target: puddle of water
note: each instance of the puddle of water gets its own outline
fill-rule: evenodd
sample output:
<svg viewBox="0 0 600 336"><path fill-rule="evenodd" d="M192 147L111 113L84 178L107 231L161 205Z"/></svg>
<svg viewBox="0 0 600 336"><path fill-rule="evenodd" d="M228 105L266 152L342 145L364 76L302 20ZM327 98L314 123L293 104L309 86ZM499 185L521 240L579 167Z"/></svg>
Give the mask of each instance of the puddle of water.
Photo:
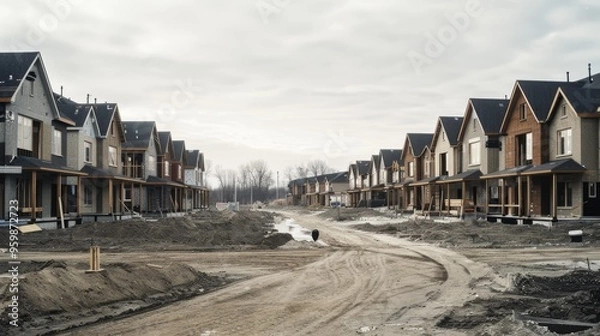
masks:
<svg viewBox="0 0 600 336"><path fill-rule="evenodd" d="M297 224L294 220L290 218L286 218L279 222L274 224L274 229L281 233L287 233L291 234L294 240L301 241L313 241L312 235L312 230L307 229Z"/></svg>

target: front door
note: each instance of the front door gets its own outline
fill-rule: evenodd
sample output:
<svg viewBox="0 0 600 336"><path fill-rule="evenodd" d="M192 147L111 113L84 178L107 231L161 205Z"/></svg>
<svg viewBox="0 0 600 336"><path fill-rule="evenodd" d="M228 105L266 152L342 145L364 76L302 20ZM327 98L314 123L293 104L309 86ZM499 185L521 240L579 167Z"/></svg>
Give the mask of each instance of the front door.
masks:
<svg viewBox="0 0 600 336"><path fill-rule="evenodd" d="M583 216L600 216L600 198L597 194L598 183L592 182L583 182Z"/></svg>

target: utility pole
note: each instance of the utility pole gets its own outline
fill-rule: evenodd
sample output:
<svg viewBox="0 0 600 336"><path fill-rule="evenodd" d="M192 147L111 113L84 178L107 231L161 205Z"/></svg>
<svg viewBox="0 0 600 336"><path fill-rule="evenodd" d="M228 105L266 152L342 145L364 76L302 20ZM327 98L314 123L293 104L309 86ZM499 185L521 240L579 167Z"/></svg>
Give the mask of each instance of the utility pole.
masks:
<svg viewBox="0 0 600 336"><path fill-rule="evenodd" d="M279 171L276 172L277 177L276 186L276 200L280 199L279 198Z"/></svg>

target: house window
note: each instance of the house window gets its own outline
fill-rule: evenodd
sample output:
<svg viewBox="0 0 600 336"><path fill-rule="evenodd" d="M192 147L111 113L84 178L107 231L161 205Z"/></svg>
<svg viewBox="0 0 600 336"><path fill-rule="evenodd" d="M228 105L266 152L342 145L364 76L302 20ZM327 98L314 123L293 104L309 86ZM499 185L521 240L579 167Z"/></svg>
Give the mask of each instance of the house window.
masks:
<svg viewBox="0 0 600 336"><path fill-rule="evenodd" d="M177 179L181 179L182 166L180 165L178 165L177 174Z"/></svg>
<svg viewBox="0 0 600 336"><path fill-rule="evenodd" d="M438 175L448 175L448 170L447 153L442 153L439 158L440 162L440 165L439 169L440 174Z"/></svg>
<svg viewBox="0 0 600 336"><path fill-rule="evenodd" d="M572 196L572 186L570 182L558 182L557 185L557 206L560 207L572 207L573 203Z"/></svg>
<svg viewBox="0 0 600 336"><path fill-rule="evenodd" d="M92 143L85 141L84 144L84 162L88 163L92 163Z"/></svg>
<svg viewBox="0 0 600 336"><path fill-rule="evenodd" d="M164 176L169 176L169 161L165 160L164 163Z"/></svg>
<svg viewBox="0 0 600 336"><path fill-rule="evenodd" d="M109 157L109 166L115 167L119 166L117 164L117 148L113 146L109 146L109 153L108 151Z"/></svg>
<svg viewBox="0 0 600 336"><path fill-rule="evenodd" d="M519 165L531 164L533 159L533 142L532 133L526 133L516 137L517 153L517 160L516 164Z"/></svg>
<svg viewBox="0 0 600 336"><path fill-rule="evenodd" d="M414 175L414 162L408 162L408 175L409 177L413 177Z"/></svg>
<svg viewBox="0 0 600 336"><path fill-rule="evenodd" d="M84 190L84 199L83 201L84 205L88 205L88 206L93 204L93 188L89 185L85 185Z"/></svg>
<svg viewBox="0 0 600 336"><path fill-rule="evenodd" d="M53 137L52 150L52 154L58 156L62 156L62 132L59 130L53 129Z"/></svg>
<svg viewBox="0 0 600 336"><path fill-rule="evenodd" d="M468 153L469 157L469 165L476 165L480 164L480 141L477 141L469 143Z"/></svg>
<svg viewBox="0 0 600 336"><path fill-rule="evenodd" d="M519 117L521 121L527 120L527 110L526 103L521 103L519 107Z"/></svg>
<svg viewBox="0 0 600 336"><path fill-rule="evenodd" d="M156 169L156 158L153 156L148 156L148 168L153 170Z"/></svg>
<svg viewBox="0 0 600 336"><path fill-rule="evenodd" d="M111 136L114 137L115 135L115 123L114 121L111 125Z"/></svg>
<svg viewBox="0 0 600 336"><path fill-rule="evenodd" d="M567 111L566 104L562 104L561 109L561 118L566 118L567 114Z"/></svg>
<svg viewBox="0 0 600 336"><path fill-rule="evenodd" d="M571 129L564 129L566 130L562 130L558 131L558 155L570 155L572 152L572 133Z"/></svg>
<svg viewBox="0 0 600 336"><path fill-rule="evenodd" d="M592 182L588 183L588 197L591 198L596 198L597 196L596 184L595 182Z"/></svg>
<svg viewBox="0 0 600 336"><path fill-rule="evenodd" d="M24 149L29 151L33 151L33 120L29 118L19 115L18 118L18 131L17 148Z"/></svg>
<svg viewBox="0 0 600 336"><path fill-rule="evenodd" d="M473 121L473 130L471 131L476 132L477 128L477 122L478 122L477 118L474 118Z"/></svg>

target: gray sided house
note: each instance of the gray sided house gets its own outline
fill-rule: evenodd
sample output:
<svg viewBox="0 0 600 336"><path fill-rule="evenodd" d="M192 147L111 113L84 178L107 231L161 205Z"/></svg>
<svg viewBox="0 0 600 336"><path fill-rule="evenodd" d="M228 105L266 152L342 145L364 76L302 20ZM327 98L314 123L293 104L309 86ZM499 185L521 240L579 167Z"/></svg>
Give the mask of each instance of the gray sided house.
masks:
<svg viewBox="0 0 600 336"><path fill-rule="evenodd" d="M127 184L125 194L125 203L131 209L137 212L146 213L153 210L154 204L148 194L146 182L150 177L156 177L158 173L157 165L160 148L155 121L124 121L123 125L125 137L125 142L122 147L123 175L140 182ZM137 187L141 184L141 188Z"/></svg>
<svg viewBox="0 0 600 336"><path fill-rule="evenodd" d="M338 205L344 205L348 204L348 172L336 172L338 173L327 174L324 179L325 187L324 193L325 197L325 206L330 206L333 202L337 202Z"/></svg>
<svg viewBox="0 0 600 336"><path fill-rule="evenodd" d="M357 182L357 187L359 191L355 196L356 206L363 207L367 207L369 202L368 203L369 184L370 172L369 170L371 161L369 160L356 161L356 166L357 176L356 174Z"/></svg>
<svg viewBox="0 0 600 336"><path fill-rule="evenodd" d="M402 153L402 161L404 165L405 179L401 182L402 188L403 208L409 210L422 209L423 205L423 190L422 186L428 186L430 181L425 176L426 169L424 168L426 152L430 152L428 148L432 141L433 137L433 133L407 133Z"/></svg>
<svg viewBox="0 0 600 336"><path fill-rule="evenodd" d="M158 176L149 176L146 183L148 192L148 196L152 205L151 211L157 211L161 213L166 212L177 212L181 211L180 203L177 202L178 196L182 194L186 186L177 181L177 174L172 172L173 162L176 161L174 148L171 133L167 132L158 132L158 136L160 152L158 154Z"/></svg>
<svg viewBox="0 0 600 336"><path fill-rule="evenodd" d="M118 105L114 103L99 103L89 104L85 103L84 106L93 108L99 133L96 140L96 146L89 149L90 144L84 141L84 149L82 153L84 164L80 171L86 173L83 179L80 201L82 208L80 212L84 220L100 220L105 219L110 220L119 219L130 214L132 209L126 203L126 188L132 185L136 185L141 188L139 179L123 176L122 145L125 141L125 136ZM90 151L92 156L90 160Z"/></svg>
<svg viewBox="0 0 600 336"><path fill-rule="evenodd" d="M66 128L75 125L73 121L62 116L55 103L48 76L40 54L35 52L23 53L0 53L0 158L2 166L0 170L0 183L2 187L0 202L4 219L8 219L16 210L13 206L17 201L19 218L34 222L46 219L57 219L63 212L74 208L67 205L70 195L77 187L77 182L70 181L66 178L84 175L76 170L67 167L67 143Z"/></svg>
<svg viewBox="0 0 600 336"><path fill-rule="evenodd" d="M525 173L527 177L532 171L537 174L544 173L551 181L552 190L550 194L554 195L548 200L551 214L554 218L578 218L584 216L600 216L600 197L598 193L600 178L599 166L600 162L599 156L600 112L600 89L585 86L580 88L566 87L559 88L554 98L546 123L548 127L549 147L549 162L533 168Z"/></svg>
<svg viewBox="0 0 600 336"><path fill-rule="evenodd" d="M432 191L433 203L431 208L440 211L449 208L450 186L441 183L450 176L454 176L461 171L461 158L462 149L458 135L463 121L463 117L453 116L442 116L438 118L431 146L431 150L434 157L432 170L438 178Z"/></svg>
<svg viewBox="0 0 600 336"><path fill-rule="evenodd" d="M190 188L189 192L189 196L186 200L186 207L189 209L204 209L208 207L209 201L208 189L205 184L205 176L204 155L198 150L186 150L185 154L186 156L186 163L184 167L185 172L184 177L184 183Z"/></svg>
<svg viewBox="0 0 600 336"><path fill-rule="evenodd" d="M381 160L379 154L375 155L372 155L368 170L369 172L367 199L367 207L378 207L383 206L387 204L387 194L385 190L385 183L380 183L380 166Z"/></svg>
<svg viewBox="0 0 600 336"><path fill-rule="evenodd" d="M173 146L173 159L171 163L172 179L174 182L179 183L181 187L175 189L174 202L175 200L175 208L177 212L186 211L186 212L191 210L191 208L186 208L186 199L190 197L188 187L184 183L184 167L186 164L186 153L185 141L181 140L172 140Z"/></svg>
<svg viewBox="0 0 600 336"><path fill-rule="evenodd" d="M399 190L403 172L402 155L402 149L381 149L379 153L380 162L379 167L379 184L384 185L384 190L386 194L387 206L389 207L401 205L401 193Z"/></svg>
<svg viewBox="0 0 600 336"><path fill-rule="evenodd" d="M458 141L461 146L462 155L457 158L460 163L455 175L451 175L446 179L441 181L447 189L446 204L450 203L456 206L449 206L459 211L461 207L465 210L474 210L478 208L489 208L489 204L495 205L499 203L498 194L498 181L489 181L487 188L486 181L479 178L483 175L493 173L504 168L503 139L500 131L508 106L509 100L503 99L471 98L468 102L458 136Z"/></svg>

